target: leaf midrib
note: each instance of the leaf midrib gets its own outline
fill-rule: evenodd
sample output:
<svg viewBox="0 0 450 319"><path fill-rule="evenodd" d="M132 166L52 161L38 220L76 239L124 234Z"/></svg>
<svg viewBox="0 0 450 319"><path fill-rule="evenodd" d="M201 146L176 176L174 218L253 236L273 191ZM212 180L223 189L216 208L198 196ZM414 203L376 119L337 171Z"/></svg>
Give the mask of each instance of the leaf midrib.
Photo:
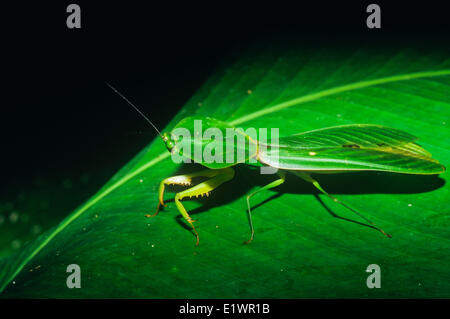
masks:
<svg viewBox="0 0 450 319"><path fill-rule="evenodd" d="M419 78L439 76L446 75L450 75L450 69L420 72L398 75L376 79L352 83L345 85L336 87L310 94L281 103L261 110L242 117L233 121L229 122L229 124L234 126L261 116L268 114L296 105L339 93L345 92L372 86L394 82L415 79Z"/></svg>
<svg viewBox="0 0 450 319"><path fill-rule="evenodd" d="M450 75L450 69L444 69L442 70L426 71L397 75L352 83L309 94L277 104L252 113L229 122L230 125L234 126L268 114L276 112L292 106L297 105L340 93L388 83L430 77L435 77L439 76ZM92 206L134 177L170 156L170 152L166 152L159 155L152 160L124 176L102 192L94 196L83 205L61 222L51 234L37 247L24 260L17 268L15 272L4 281L0 286L0 294L4 290L9 283L15 278L28 263L32 259L57 235Z"/></svg>

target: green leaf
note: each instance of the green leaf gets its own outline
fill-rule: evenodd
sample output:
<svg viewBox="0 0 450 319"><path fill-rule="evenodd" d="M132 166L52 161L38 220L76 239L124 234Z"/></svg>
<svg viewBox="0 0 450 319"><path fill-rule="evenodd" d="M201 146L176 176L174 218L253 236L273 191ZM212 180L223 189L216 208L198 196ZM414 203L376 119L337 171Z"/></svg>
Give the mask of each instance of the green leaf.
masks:
<svg viewBox="0 0 450 319"><path fill-rule="evenodd" d="M448 171L438 177L380 173L366 173L319 175L315 176L326 190L359 210L392 235L391 239L385 238L343 208L317 194L313 187L297 177L289 175L286 184L270 191L260 193L252 198L255 241L249 245L241 245L250 236L244 195L272 181L275 176L259 174L259 170L243 165L236 166L236 177L213 192L209 198L184 203L195 220L200 237L200 247L194 247L195 238L182 220L172 201L173 193L166 192L168 207L155 218L147 219L143 215L154 212L157 204L158 184L164 177L200 169L199 165L175 166L160 139L155 140L124 167L99 191L55 227L16 254L1 261L0 284L4 297L139 297L162 298L279 298L324 297L446 297L450 294L449 257L449 195ZM450 61L447 49L385 49L341 47L337 48L271 47L264 46L250 51L216 72L171 121L168 130L184 117L195 115L213 117L244 128L279 128L281 137L319 128L347 124L370 123L392 127L418 136L422 146L447 167L450 156ZM382 289L368 289L366 267L376 263L381 267ZM66 288L67 267L70 263L81 266L81 289ZM333 218L332 213L344 218Z"/></svg>

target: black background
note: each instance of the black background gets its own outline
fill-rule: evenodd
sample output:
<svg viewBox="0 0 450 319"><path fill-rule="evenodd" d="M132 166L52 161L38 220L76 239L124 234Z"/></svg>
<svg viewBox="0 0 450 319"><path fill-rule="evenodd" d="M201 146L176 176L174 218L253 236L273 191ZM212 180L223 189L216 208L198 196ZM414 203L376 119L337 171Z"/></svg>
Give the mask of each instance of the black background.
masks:
<svg viewBox="0 0 450 319"><path fill-rule="evenodd" d="M86 174L91 177L90 188L75 201L85 199L150 141L155 135L144 121L105 86L104 81L109 81L146 112L157 126L163 128L173 116L213 72L218 63L230 54L244 49L253 42L285 37L310 43L371 43L401 42L428 43L449 41L450 11L439 2L377 1L382 10L382 28L370 30L365 26L367 1L335 2L247 2L213 1L196 3L192 1L155 3L151 1L144 2L56 1L35 1L1 5L1 82L2 190L1 199L13 198L25 189L31 190L50 180L57 187L65 180ZM67 29L66 24L66 7L70 2L81 5L81 29Z"/></svg>

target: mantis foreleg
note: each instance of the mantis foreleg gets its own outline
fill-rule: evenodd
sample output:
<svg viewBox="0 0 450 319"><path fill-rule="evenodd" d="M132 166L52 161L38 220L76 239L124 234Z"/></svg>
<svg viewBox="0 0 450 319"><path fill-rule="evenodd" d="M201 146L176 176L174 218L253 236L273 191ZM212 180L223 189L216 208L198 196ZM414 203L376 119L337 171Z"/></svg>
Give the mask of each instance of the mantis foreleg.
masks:
<svg viewBox="0 0 450 319"><path fill-rule="evenodd" d="M194 220L191 218L181 202L182 199L189 197L209 195L210 192L225 182L231 180L234 176L234 170L231 168L223 168L225 169L211 170L205 170L190 174L180 175L167 178L161 182L159 190L159 202L157 211L153 216L157 214L160 205L164 205L163 200L164 186L170 184L191 185L192 178L197 177L211 177L211 179L207 180L192 187L176 194L175 199L175 203L179 211L184 218L192 227L197 238L196 246L199 244L199 236L193 224Z"/></svg>
<svg viewBox="0 0 450 319"><path fill-rule="evenodd" d="M151 215L147 213L146 217L152 217L156 216L159 212L160 206L166 207L163 200L165 187L167 185L179 185L188 186L192 185L192 179L198 177L213 177L223 173L224 169L216 170L206 169L208 170L204 170L188 174L180 175L169 177L161 181L159 188L158 197L158 205L155 213ZM231 169L233 172L234 177L234 171Z"/></svg>

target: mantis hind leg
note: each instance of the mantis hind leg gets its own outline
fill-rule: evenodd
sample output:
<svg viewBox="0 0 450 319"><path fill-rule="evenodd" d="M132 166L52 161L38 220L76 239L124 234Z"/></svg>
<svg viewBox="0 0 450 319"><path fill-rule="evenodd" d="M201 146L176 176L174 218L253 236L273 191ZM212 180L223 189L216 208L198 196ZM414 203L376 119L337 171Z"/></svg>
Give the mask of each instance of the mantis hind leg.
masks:
<svg viewBox="0 0 450 319"><path fill-rule="evenodd" d="M161 183L159 196L160 204L164 205L162 201L164 186L169 183L173 183L176 181L189 181L189 185L191 182L191 178L196 177L211 177L210 179L196 185L175 195L175 203L179 211L184 218L191 226L197 238L196 244L198 247L199 241L199 236L193 224L195 221L189 215L187 211L180 201L187 197L192 198L190 197L208 196L210 192L222 184L230 180L234 177L234 171L231 167L218 170L206 170L190 174L176 176L163 180Z"/></svg>
<svg viewBox="0 0 450 319"><path fill-rule="evenodd" d="M255 191L247 196L247 202L248 212L249 222L251 230L251 235L250 239L244 242L244 244L248 244L253 241L254 235L254 231L251 214L250 199L251 197L260 192L266 190L276 187L284 183L285 179L285 173L279 170L278 175L280 178Z"/></svg>
<svg viewBox="0 0 450 319"><path fill-rule="evenodd" d="M308 182L312 183L319 191L327 196L337 203L340 204L363 219L371 225L371 227L377 230L387 237L393 237L389 234L388 234L374 224L373 222L351 207L330 194L323 189L319 183L308 174L303 172L295 171L290 171L294 174L298 176Z"/></svg>

